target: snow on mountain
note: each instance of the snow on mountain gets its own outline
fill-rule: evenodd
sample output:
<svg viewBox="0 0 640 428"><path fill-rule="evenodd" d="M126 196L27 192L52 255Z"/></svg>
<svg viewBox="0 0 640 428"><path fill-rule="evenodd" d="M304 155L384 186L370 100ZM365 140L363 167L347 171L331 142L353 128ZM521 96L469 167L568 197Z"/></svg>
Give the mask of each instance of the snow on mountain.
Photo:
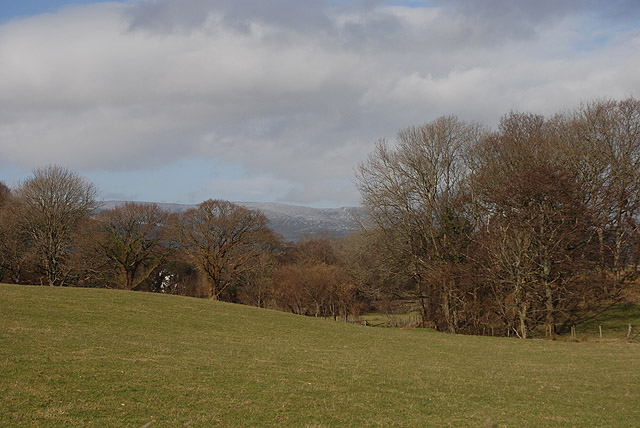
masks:
<svg viewBox="0 0 640 428"><path fill-rule="evenodd" d="M306 235L312 235L325 234L330 237L343 237L356 230L358 226L355 219L362 216L362 209L358 207L326 208L315 208L277 203L243 202L236 202L237 204L249 209L261 211L265 216L271 229L286 240L294 241ZM179 213L198 206L190 204L158 203L157 205L163 209L173 213ZM100 210L111 209L125 201L105 201Z"/></svg>

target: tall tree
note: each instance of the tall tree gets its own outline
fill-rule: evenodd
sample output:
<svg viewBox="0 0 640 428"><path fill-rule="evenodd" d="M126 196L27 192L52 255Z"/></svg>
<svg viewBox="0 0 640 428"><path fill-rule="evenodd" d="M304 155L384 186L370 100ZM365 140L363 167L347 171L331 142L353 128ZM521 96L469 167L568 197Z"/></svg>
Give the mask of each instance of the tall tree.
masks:
<svg viewBox="0 0 640 428"><path fill-rule="evenodd" d="M580 106L568 120L570 126L565 137L570 150L569 160L578 172L586 203L595 226L599 243L601 272L606 272L607 260L611 260L615 289L621 281L624 268L633 253L634 238L637 231L637 219L640 212L640 100L629 98L621 101L599 100ZM611 251L608 245L611 241Z"/></svg>
<svg viewBox="0 0 640 428"><path fill-rule="evenodd" d="M357 287L358 294L364 301L368 301L376 311L387 313L393 312L393 302L409 294L412 286L412 279L402 264L389 259L388 244L385 240L384 232L377 229L357 231L344 238L337 240L335 244L336 263L347 272L352 281Z"/></svg>
<svg viewBox="0 0 640 428"><path fill-rule="evenodd" d="M0 181L0 208L1 210L3 206L10 196L11 192L7 185L4 182Z"/></svg>
<svg viewBox="0 0 640 428"><path fill-rule="evenodd" d="M96 187L71 170L53 165L36 169L31 177L24 181L16 190L16 202L19 213L18 226L29 235L38 258L40 268L48 285L63 285L65 280L65 260L70 250L69 245L73 234L82 220L88 217L98 206L96 201L97 191Z"/></svg>
<svg viewBox="0 0 640 428"><path fill-rule="evenodd" d="M163 210L155 204L144 204L127 202L113 209L101 212L97 219L101 225L102 237L98 244L103 255L110 261L114 269L110 279L121 288L130 289L135 289L148 278L152 271L165 261L172 250L171 244L167 241L169 213Z"/></svg>
<svg viewBox="0 0 640 428"><path fill-rule="evenodd" d="M405 264L415 283L415 296L419 301L424 326L429 322L437 328L455 331L457 306L462 296L457 294L455 288L456 278L444 278L433 273L442 272L438 265L460 260L459 255L449 254L449 242L455 237L445 228L445 223L451 224L454 201L467 170L464 160L465 151L481 137L483 130L479 125L466 123L453 116L445 116L423 126L409 127L399 133L395 147L390 146L386 141L381 141L367 160L359 165L356 176L363 204L374 226L385 232L389 258Z"/></svg>
<svg viewBox="0 0 640 428"><path fill-rule="evenodd" d="M268 227L265 216L258 211L250 210L227 201L219 200L209 200L200 204L197 208L188 210L181 215L177 225L181 242L184 249L196 265L208 284L208 297L217 301L233 282L238 279L243 272L251 267L255 259L261 252L272 248L274 241L274 235Z"/></svg>
<svg viewBox="0 0 640 428"><path fill-rule="evenodd" d="M255 306L263 308L268 307L272 299L272 292L271 281L274 273L278 266L276 255L269 251L264 251L259 254L254 259L246 271L242 273L240 280L240 284L238 288L237 297L239 303Z"/></svg>
<svg viewBox="0 0 640 428"><path fill-rule="evenodd" d="M5 280L14 283L21 283L25 276L25 267L29 265L33 260L32 244L28 235L19 225L20 214L16 208L16 204L15 197L4 183L0 182L0 281Z"/></svg>
<svg viewBox="0 0 640 428"><path fill-rule="evenodd" d="M504 319L517 335L526 339L529 328L543 322L549 334L555 332L559 312L571 298L568 286L575 275L581 272L583 249L586 234L585 213L575 182L561 169L550 167L531 167L511 173L503 186L493 188L488 195L492 202L492 211L485 232L478 235L482 247L486 252L488 259L486 266L488 282L494 287L499 310Z"/></svg>
<svg viewBox="0 0 640 428"><path fill-rule="evenodd" d="M521 113L512 113L502 118L499 130L482 141L474 152L474 170L470 177L474 196L474 209L480 226L475 236L479 246L484 253L486 277L494 292L497 311L509 329L524 339L532 327L542 322L550 333L554 333L560 307L568 301L568 285L571 279L582 268L583 250L589 225L575 173L564 162L563 146L556 136L556 128L541 116Z"/></svg>

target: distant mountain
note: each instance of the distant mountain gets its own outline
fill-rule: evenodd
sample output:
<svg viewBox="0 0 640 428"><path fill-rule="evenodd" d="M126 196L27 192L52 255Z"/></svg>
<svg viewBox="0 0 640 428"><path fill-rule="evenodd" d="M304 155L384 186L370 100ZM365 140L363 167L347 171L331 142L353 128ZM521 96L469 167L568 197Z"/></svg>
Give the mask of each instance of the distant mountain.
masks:
<svg viewBox="0 0 640 428"><path fill-rule="evenodd" d="M261 211L267 219L269 225L273 231L282 236L285 240L294 241L306 235L317 234L325 234L332 237L343 237L359 228L355 219L361 217L364 212L361 207L324 208L315 208L277 203L241 202L235 203L249 209ZM163 209L173 213L179 213L198 206L193 204L158 203L157 205ZM111 209L125 201L105 201L100 210Z"/></svg>

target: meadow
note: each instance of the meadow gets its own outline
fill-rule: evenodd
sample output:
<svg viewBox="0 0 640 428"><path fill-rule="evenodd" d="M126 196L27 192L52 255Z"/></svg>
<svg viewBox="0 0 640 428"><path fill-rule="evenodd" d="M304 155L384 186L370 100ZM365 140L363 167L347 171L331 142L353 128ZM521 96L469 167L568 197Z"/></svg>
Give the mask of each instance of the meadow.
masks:
<svg viewBox="0 0 640 428"><path fill-rule="evenodd" d="M0 285L0 426L17 427L310 427L637 427L640 416L640 344L621 340L576 342L448 335L427 330L376 328L199 299L147 293L96 289Z"/></svg>

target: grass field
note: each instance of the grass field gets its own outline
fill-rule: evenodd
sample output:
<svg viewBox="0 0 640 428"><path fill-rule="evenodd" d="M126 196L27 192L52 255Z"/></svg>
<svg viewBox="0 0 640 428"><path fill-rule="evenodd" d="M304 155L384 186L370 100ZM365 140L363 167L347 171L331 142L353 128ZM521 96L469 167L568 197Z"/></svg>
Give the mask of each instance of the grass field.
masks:
<svg viewBox="0 0 640 428"><path fill-rule="evenodd" d="M153 294L106 290L0 285L0 426L15 427L141 427L153 421L151 427L369 427L637 427L640 420L640 344L622 342L561 342L445 335L423 330L383 329L310 318L211 301Z"/></svg>
<svg viewBox="0 0 640 428"><path fill-rule="evenodd" d="M628 324L632 325L631 337L635 340L640 340L640 305L623 304L612 307L596 317L580 324L576 328L576 337L581 338L587 338L590 340L599 340L599 335L601 330L603 340L625 340L628 334Z"/></svg>
<svg viewBox="0 0 640 428"><path fill-rule="evenodd" d="M420 314L417 312L400 312L396 313L385 314L381 313L367 313L360 316L360 323L376 327L410 328L418 326L420 323Z"/></svg>
<svg viewBox="0 0 640 428"><path fill-rule="evenodd" d="M632 324L631 339L640 343L640 305L626 304L619 304L605 308L603 312L576 325L575 330L575 337L571 336L570 331L556 337L557 340L626 340L629 332L628 325ZM360 323L375 327L410 328L417 327L420 322L420 314L416 312L399 312L390 314L374 313L365 313L359 319ZM545 338L545 332L541 328L537 331L528 333L532 338Z"/></svg>

